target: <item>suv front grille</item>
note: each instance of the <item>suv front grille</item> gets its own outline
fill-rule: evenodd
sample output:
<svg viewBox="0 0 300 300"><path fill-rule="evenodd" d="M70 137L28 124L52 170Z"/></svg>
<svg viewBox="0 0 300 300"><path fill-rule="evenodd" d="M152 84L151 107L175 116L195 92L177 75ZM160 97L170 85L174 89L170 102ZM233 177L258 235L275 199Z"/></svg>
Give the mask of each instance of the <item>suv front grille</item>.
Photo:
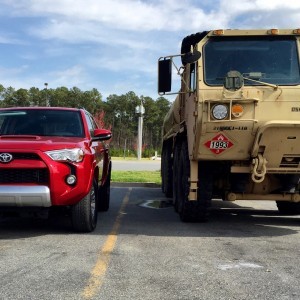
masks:
<svg viewBox="0 0 300 300"><path fill-rule="evenodd" d="M5 184L26 183L43 184L47 184L49 181L49 174L48 169L45 168L41 169L0 169L0 184Z"/></svg>
<svg viewBox="0 0 300 300"><path fill-rule="evenodd" d="M32 160L41 160L40 156L38 154L34 153L10 153L12 154L14 159Z"/></svg>

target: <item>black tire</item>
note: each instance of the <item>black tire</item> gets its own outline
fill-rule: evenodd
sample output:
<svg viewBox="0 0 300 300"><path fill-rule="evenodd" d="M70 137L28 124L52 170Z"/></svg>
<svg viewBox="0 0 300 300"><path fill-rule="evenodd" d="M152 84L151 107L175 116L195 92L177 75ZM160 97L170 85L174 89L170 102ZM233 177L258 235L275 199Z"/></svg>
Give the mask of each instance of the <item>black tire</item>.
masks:
<svg viewBox="0 0 300 300"><path fill-rule="evenodd" d="M300 214L300 203L291 202L283 201L276 201L277 206L278 210L281 214L292 215L296 215Z"/></svg>
<svg viewBox="0 0 300 300"><path fill-rule="evenodd" d="M172 144L169 142L165 142L163 146L162 153L162 161L161 165L162 175L162 190L166 197L168 198L172 198L173 194L173 170L172 149Z"/></svg>
<svg viewBox="0 0 300 300"><path fill-rule="evenodd" d="M96 199L97 185L95 181L91 187L89 193L79 202L71 207L71 218L73 227L75 231L80 232L92 232L96 228L97 222L97 203Z"/></svg>
<svg viewBox="0 0 300 300"><path fill-rule="evenodd" d="M164 176L165 169L164 165L165 163L165 159L166 161L165 157L166 155L164 150L164 146L162 147L161 158L161 175L162 183L161 188L163 193L164 193L165 187L165 179L164 181L165 175Z"/></svg>
<svg viewBox="0 0 300 300"><path fill-rule="evenodd" d="M101 187L99 188L98 197L98 211L107 211L109 210L110 202L110 194L111 176L111 168L110 166L109 170L105 184Z"/></svg>
<svg viewBox="0 0 300 300"><path fill-rule="evenodd" d="M186 141L183 141L181 148L180 155L178 173L180 177L179 177L177 189L178 195L178 210L180 218L183 222L203 222L207 221L208 217L208 210L211 205L212 191L212 177L209 170L205 168L199 172L198 191L198 197L196 201L188 201L189 190L190 184L189 185L190 168L190 164L188 152L188 146Z"/></svg>
<svg viewBox="0 0 300 300"><path fill-rule="evenodd" d="M179 185L178 179L180 175L179 174L179 161L180 157L181 147L180 141L177 141L174 148L173 167L173 204L175 212L179 213L178 212L178 183Z"/></svg>

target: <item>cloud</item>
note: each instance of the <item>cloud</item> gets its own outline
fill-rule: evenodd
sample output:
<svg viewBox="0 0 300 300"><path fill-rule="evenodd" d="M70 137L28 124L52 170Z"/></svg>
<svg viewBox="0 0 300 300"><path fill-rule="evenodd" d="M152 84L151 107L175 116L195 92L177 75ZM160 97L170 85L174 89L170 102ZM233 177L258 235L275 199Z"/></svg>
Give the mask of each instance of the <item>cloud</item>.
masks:
<svg viewBox="0 0 300 300"><path fill-rule="evenodd" d="M185 36L199 31L222 28L299 28L300 10L300 2L287 0L200 0L79 0L0 0L1 9L0 13L1 19L0 44L10 46L15 45L16 52L11 54L10 65L4 61L1 65L13 71L18 63L21 67L27 64L27 68L14 75L9 76L9 81L3 74L0 83L15 82L19 84L40 86L49 81L49 87L62 86L71 87L75 85L82 89L97 87L102 94L125 93L130 89L139 94L156 96L157 59L161 56L179 54L181 41ZM12 47L8 47L6 52L10 54ZM18 47L22 43L24 47Z"/></svg>
<svg viewBox="0 0 300 300"><path fill-rule="evenodd" d="M203 6L199 5L199 1L187 0L182 1L172 0L157 0L149 1L127 0L104 0L100 1L90 0L21 0L17 1L7 0L1 1L14 8L9 12L14 16L44 18L40 20L39 26L34 25L27 28L29 34L46 40L57 39L73 44L85 42L89 42L126 47L136 49L145 49L155 45L149 45L144 41L159 33L169 33L176 36L180 32L190 33L219 28L236 28L241 27L256 28L276 25L285 27L296 26L299 15L300 4L293 1L265 0L237 0L203 1Z"/></svg>
<svg viewBox="0 0 300 300"><path fill-rule="evenodd" d="M283 1L281 0L230 0L232 1L220 0L220 8L219 12L227 18L227 26L223 26L223 28L247 28L251 29L264 28L296 28L300 25L296 17L299 16L300 4L290 0Z"/></svg>
<svg viewBox="0 0 300 300"><path fill-rule="evenodd" d="M75 65L67 69L59 70L54 71L49 73L52 79L52 85L57 86L61 86L72 87L77 85L80 86L85 82L86 77L84 68L81 66Z"/></svg>
<svg viewBox="0 0 300 300"><path fill-rule="evenodd" d="M99 1L93 0L22 0L16 1L12 0L0 1L13 9L10 13L15 16L39 17L44 16L50 21L47 26L49 36L52 36L51 29L53 30L53 34L59 34L58 29L70 31L69 27L74 28L74 33L78 28L77 23L81 24L81 32L84 33L82 24L87 24L86 28L91 38L98 35L95 27L100 26L99 30L104 29L138 32L159 31L165 31L169 32L222 28L229 28L240 14L260 14L278 11L289 12L289 16L293 16L299 12L300 4L294 1L270 0L234 0L204 1L188 0L181 1L173 0L158 0L150 1L128 0L103 0ZM289 21L285 14L284 20L275 20L281 23L288 23ZM259 27L257 24L250 24Z"/></svg>
<svg viewBox="0 0 300 300"><path fill-rule="evenodd" d="M18 38L15 38L7 36L6 35L5 33L1 33L0 31L0 44L4 44L19 45L23 45L28 44L25 41Z"/></svg>
<svg viewBox="0 0 300 300"><path fill-rule="evenodd" d="M4 76L9 77L19 75L21 74L28 69L28 66L26 65L22 65L22 66L14 68L8 68L0 67L0 76Z"/></svg>
<svg viewBox="0 0 300 300"><path fill-rule="evenodd" d="M55 34L59 23L63 29L69 26L63 26L62 20L64 20L64 24L70 24L75 29L77 28L76 24L84 22L89 25L87 27L93 29L91 24L97 24L99 29L105 29L138 32L161 31L173 32L198 28L204 26L213 27L219 24L224 18L215 18L215 16L221 17L221 14L215 12L215 5L212 5L213 9L207 7L208 12L198 6L200 5L189 0L180 1L170 0L145 1L131 0L104 0L100 1L90 0L54 0L50 1L42 0L21 0L17 1L4 1L15 9L10 13L16 16L38 17L45 16L53 21L47 24L47 33L51 35L51 28ZM98 30L92 32L96 34Z"/></svg>
<svg viewBox="0 0 300 300"><path fill-rule="evenodd" d="M70 21L60 20L56 20L52 19L49 23L43 25L43 26L38 28L34 27L30 27L28 30L29 34L33 35L39 38L46 40L53 40L57 39L71 44L77 44L87 42L91 42L97 44L103 44L115 46L123 46L136 49L144 49L148 47L145 43L136 38L137 36L127 32L126 33L102 26L98 24L91 22L85 22L81 21L74 23Z"/></svg>
<svg viewBox="0 0 300 300"><path fill-rule="evenodd" d="M11 86L17 90L18 89L23 88L30 89L28 88L35 86L33 87L43 88L44 84L44 82L42 82L42 78L37 75L29 75L27 74L29 67L28 65L22 65L18 67L8 68L0 67L0 84L1 84L6 87L10 87Z"/></svg>
<svg viewBox="0 0 300 300"><path fill-rule="evenodd" d="M61 17L70 20L93 22L100 23L111 28L119 29L123 30L124 28L135 31L160 30L168 28L168 25L172 25L171 30L178 30L184 21L181 14L182 10L188 7L189 1L181 1L179 4L178 1L152 1L122 0L104 0L100 1L90 0L54 0L50 1L44 0L20 0L17 2L12 0L3 2L14 8L13 15L18 16L37 16L50 15L57 18Z"/></svg>

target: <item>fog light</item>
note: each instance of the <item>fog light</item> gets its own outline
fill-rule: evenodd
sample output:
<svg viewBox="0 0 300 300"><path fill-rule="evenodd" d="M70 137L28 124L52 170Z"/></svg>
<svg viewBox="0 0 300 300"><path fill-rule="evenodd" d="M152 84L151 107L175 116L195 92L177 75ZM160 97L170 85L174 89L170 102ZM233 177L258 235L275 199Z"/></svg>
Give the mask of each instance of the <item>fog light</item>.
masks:
<svg viewBox="0 0 300 300"><path fill-rule="evenodd" d="M76 176L74 175L69 175L68 177L67 175L66 182L68 185L74 185L76 182Z"/></svg>

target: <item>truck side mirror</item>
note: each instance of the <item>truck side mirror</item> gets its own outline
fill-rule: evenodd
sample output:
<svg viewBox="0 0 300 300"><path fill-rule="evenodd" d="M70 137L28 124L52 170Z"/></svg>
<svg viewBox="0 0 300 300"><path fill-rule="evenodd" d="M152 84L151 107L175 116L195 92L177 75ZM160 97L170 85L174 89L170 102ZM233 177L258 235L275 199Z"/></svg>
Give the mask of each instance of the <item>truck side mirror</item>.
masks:
<svg viewBox="0 0 300 300"><path fill-rule="evenodd" d="M183 65L190 64L191 64L195 62L200 59L201 55L201 53L199 51L195 50L193 52L189 52L183 55L182 57L182 61Z"/></svg>
<svg viewBox="0 0 300 300"><path fill-rule="evenodd" d="M172 71L172 61L173 60L169 59L158 60L158 93L164 93L169 92L171 91Z"/></svg>

